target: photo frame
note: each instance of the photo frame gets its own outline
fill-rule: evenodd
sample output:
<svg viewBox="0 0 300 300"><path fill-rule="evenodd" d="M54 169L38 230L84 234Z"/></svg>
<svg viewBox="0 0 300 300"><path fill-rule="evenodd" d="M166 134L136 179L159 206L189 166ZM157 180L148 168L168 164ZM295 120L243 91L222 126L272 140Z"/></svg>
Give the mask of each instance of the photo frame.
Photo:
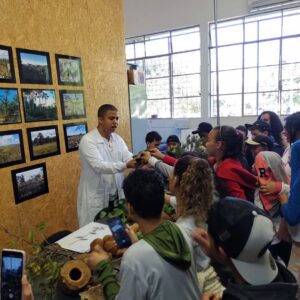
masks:
<svg viewBox="0 0 300 300"><path fill-rule="evenodd" d="M20 80L21 83L32 84L52 84L52 79L50 59L49 53L47 52L38 51L18 48L16 50L19 70Z"/></svg>
<svg viewBox="0 0 300 300"><path fill-rule="evenodd" d="M27 122L48 121L53 120L57 120L56 94L54 90L34 89L21 89L22 94L23 104L25 120Z"/></svg>
<svg viewBox="0 0 300 300"><path fill-rule="evenodd" d="M17 123L21 123L21 121L20 107L18 89L8 88L0 88L0 125L12 124Z"/></svg>
<svg viewBox="0 0 300 300"><path fill-rule="evenodd" d="M32 160L43 158L60 154L60 147L58 131L57 124L52 126L47 126L31 128L27 128L27 133L29 146L30 158Z"/></svg>
<svg viewBox="0 0 300 300"><path fill-rule="evenodd" d="M84 96L84 92L80 90L60 90L59 92L63 119L72 119L85 118L86 116L85 100Z"/></svg>
<svg viewBox="0 0 300 300"><path fill-rule="evenodd" d="M22 202L36 197L44 194L49 193L46 167L46 163L38 164L23 168L14 170L11 171L15 201L16 205Z"/></svg>
<svg viewBox="0 0 300 300"><path fill-rule="evenodd" d="M22 130L11 130L9 131L1 131L0 134L0 168L22 163L26 162L25 158L23 142Z"/></svg>
<svg viewBox="0 0 300 300"><path fill-rule="evenodd" d="M1 45L0 46L0 82L9 83L15 83L16 81L14 68L12 48L7 46Z"/></svg>
<svg viewBox="0 0 300 300"><path fill-rule="evenodd" d="M79 57L69 56L65 55L55 54L57 72L58 80L58 84L61 85L82 86L83 84L82 69L81 64L81 60Z"/></svg>
<svg viewBox="0 0 300 300"><path fill-rule="evenodd" d="M66 148L66 152L76 151L79 147L79 143L83 135L85 135L88 131L87 124L86 122L83 122L79 123L73 123L65 124L63 125L64 129L65 144Z"/></svg>

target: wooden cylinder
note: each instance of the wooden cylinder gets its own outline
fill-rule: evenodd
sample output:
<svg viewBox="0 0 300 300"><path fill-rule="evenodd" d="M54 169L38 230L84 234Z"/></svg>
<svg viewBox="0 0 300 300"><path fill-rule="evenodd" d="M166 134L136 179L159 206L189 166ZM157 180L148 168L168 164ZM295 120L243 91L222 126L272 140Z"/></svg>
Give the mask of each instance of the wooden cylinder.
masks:
<svg viewBox="0 0 300 300"><path fill-rule="evenodd" d="M76 294L81 291L82 291L84 287L88 284L91 279L92 275L90 270L86 263L85 263L81 260L71 260L64 264L65 265L61 268L60 275L60 283L62 291L67 294L72 295Z"/></svg>

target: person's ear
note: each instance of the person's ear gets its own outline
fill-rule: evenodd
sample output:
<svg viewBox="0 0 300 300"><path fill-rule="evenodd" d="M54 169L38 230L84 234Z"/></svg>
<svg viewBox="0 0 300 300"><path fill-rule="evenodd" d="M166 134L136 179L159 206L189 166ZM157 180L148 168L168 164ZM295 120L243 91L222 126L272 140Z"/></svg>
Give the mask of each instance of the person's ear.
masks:
<svg viewBox="0 0 300 300"><path fill-rule="evenodd" d="M219 151L222 147L223 145L223 142L221 141L217 141L216 146L216 147Z"/></svg>

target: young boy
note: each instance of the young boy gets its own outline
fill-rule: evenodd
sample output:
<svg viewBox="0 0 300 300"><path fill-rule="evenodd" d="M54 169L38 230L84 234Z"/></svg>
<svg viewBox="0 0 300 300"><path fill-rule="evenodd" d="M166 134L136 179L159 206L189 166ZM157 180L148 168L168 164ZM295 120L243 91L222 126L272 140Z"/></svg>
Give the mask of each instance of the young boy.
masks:
<svg viewBox="0 0 300 300"><path fill-rule="evenodd" d="M209 212L207 221L208 225L208 235L204 230L198 229L194 234L195 240L199 243L209 256L217 260L217 261L231 270L232 278L225 290L222 299L230 299L234 300L253 299L259 300L261 299L284 300L297 299L297 294L298 286L294 277L282 264L275 261L268 249L273 239L275 232L272 222L261 209L249 202L234 198L226 198L214 203Z"/></svg>
<svg viewBox="0 0 300 300"><path fill-rule="evenodd" d="M120 287L109 263L107 254L104 250L100 248L96 251L92 252L88 261L90 267L96 271L96 276L102 285L106 299L142 300L143 299L200 299L200 292L196 275L195 265L192 258L192 247L184 233L175 223L161 220L161 215L164 202L164 185L161 177L155 170L147 169L138 169L130 174L124 181L124 191L128 206L128 213L130 218L138 223L143 234L144 238L136 242L129 247L122 258L120 270Z"/></svg>

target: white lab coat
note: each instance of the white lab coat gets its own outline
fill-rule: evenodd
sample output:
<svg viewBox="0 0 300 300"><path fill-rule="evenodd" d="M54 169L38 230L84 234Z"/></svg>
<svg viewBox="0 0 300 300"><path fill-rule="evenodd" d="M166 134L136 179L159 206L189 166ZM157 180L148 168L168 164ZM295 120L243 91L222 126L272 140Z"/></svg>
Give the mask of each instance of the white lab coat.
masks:
<svg viewBox="0 0 300 300"><path fill-rule="evenodd" d="M109 196L118 192L119 199L124 198L122 187L124 177L123 172L126 167L126 162L132 158L132 153L129 152L125 143L121 137L115 133L112 133L109 142L101 136L97 128L96 128L91 131L82 137L79 147L81 164L82 168L78 190L77 205L77 213L80 227L81 227L93 221L95 216L99 211L108 206Z"/></svg>

